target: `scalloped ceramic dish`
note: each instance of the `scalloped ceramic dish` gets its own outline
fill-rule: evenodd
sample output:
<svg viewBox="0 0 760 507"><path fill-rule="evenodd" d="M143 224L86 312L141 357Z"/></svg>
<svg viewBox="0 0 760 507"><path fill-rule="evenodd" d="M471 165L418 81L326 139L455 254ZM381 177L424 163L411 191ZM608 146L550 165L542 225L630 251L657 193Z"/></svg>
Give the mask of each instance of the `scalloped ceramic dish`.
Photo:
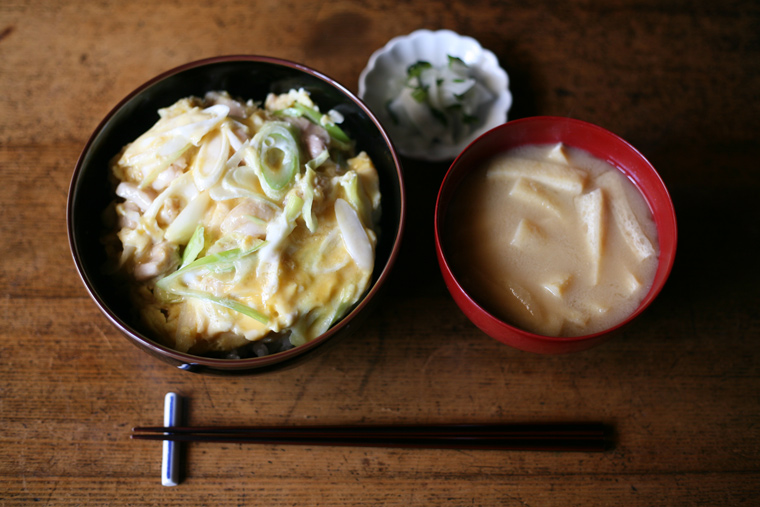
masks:
<svg viewBox="0 0 760 507"><path fill-rule="evenodd" d="M459 35L449 30L418 30L408 35L393 38L382 48L373 53L366 68L361 73L359 83L359 96L371 109L389 133L396 148L401 154L412 158L433 161L453 160L465 147L488 130L505 122L512 103L508 75L500 66L494 53L485 49L473 38ZM457 140L457 144L446 144L435 141L429 141L407 127L400 126L393 121L386 107L389 100L397 95L403 86L409 66L419 61L426 61L437 67L446 64L448 56L458 57L469 67L475 79L493 95L493 99L480 105L477 116L479 120L467 135Z"/></svg>

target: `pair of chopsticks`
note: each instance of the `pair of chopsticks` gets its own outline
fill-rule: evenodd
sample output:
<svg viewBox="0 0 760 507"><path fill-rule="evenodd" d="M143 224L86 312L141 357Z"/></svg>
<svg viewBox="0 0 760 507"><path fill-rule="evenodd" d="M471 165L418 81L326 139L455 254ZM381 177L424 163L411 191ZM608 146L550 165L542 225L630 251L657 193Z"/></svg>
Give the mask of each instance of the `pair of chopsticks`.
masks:
<svg viewBox="0 0 760 507"><path fill-rule="evenodd" d="M457 424L452 425L340 426L272 427L231 426L225 427L188 427L170 426L133 428L132 439L177 442L216 442L282 445L330 446L491 450L570 451L596 452L607 450L612 442L609 427L599 424Z"/></svg>

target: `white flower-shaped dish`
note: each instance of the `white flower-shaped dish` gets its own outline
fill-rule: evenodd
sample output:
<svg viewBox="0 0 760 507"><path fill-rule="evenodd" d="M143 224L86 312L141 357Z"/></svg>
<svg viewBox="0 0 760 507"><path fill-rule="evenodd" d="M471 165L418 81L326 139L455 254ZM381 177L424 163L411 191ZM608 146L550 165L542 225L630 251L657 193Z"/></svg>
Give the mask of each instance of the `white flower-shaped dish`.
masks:
<svg viewBox="0 0 760 507"><path fill-rule="evenodd" d="M433 31L422 29L407 35L393 38L383 47L372 54L359 79L359 96L376 115L388 132L396 148L401 154L411 158L433 161L452 160L475 139L487 131L507 121L507 115L512 103L508 75L500 66L495 54L483 48L475 39L447 30ZM398 95L404 84L409 66L419 61L426 61L437 67L446 65L450 56L460 58L470 69L476 80L492 93L494 99L482 104L478 111L478 120L468 135L463 137L455 144L451 144L428 140L410 128L395 123L386 108L389 101Z"/></svg>

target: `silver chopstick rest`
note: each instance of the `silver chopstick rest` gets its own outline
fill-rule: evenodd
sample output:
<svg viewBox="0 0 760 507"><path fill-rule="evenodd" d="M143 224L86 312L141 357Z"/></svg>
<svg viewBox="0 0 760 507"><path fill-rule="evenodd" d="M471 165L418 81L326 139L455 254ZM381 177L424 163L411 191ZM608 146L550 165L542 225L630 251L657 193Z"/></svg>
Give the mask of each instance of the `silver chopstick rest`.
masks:
<svg viewBox="0 0 760 507"><path fill-rule="evenodd" d="M161 478L163 486L175 486L179 484L179 442L167 441L163 441L163 452ZM180 397L175 393L166 393L164 408L164 426L168 427L180 425L181 412L180 403Z"/></svg>

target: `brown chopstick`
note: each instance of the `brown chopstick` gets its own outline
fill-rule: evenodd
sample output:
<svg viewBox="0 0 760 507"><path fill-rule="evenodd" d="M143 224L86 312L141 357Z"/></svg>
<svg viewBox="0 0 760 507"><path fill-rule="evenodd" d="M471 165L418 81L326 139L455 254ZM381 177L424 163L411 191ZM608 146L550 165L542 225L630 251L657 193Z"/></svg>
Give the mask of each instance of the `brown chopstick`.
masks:
<svg viewBox="0 0 760 507"><path fill-rule="evenodd" d="M454 425L335 426L285 427L257 427L239 426L217 427L135 427L131 438L145 440L166 440L180 442L207 442L252 443L276 445L341 446L413 448L568 451L603 451L611 447L611 430L602 424L458 424Z"/></svg>

